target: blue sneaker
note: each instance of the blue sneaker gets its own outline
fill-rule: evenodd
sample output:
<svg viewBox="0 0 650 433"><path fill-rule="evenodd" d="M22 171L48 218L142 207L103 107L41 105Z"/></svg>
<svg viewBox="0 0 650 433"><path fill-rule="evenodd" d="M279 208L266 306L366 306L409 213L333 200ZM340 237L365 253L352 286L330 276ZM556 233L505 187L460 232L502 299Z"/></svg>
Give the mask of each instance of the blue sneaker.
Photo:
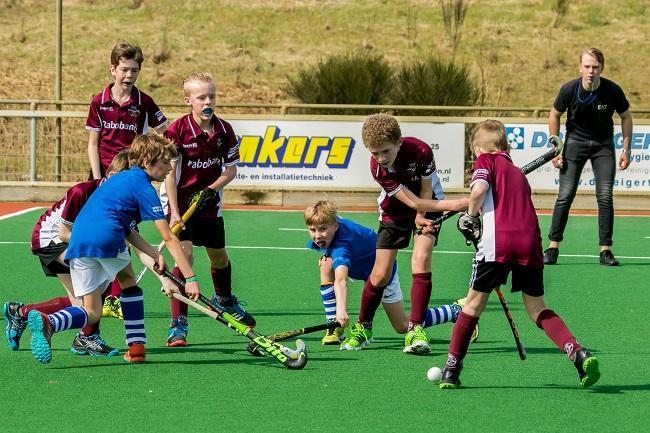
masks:
<svg viewBox="0 0 650 433"><path fill-rule="evenodd" d="M76 335L71 348L72 353L80 355L89 355L99 357L104 357L115 356L119 354L119 350L110 346L103 340L98 332L86 337L80 333Z"/></svg>
<svg viewBox="0 0 650 433"><path fill-rule="evenodd" d="M239 302L236 296L231 296L230 299L222 299L221 304L218 300L216 294L214 294L212 300L214 306L226 312L232 316L238 321L243 324L249 327L253 327L256 325L256 321L252 315L242 308L242 305L246 305L245 301Z"/></svg>
<svg viewBox="0 0 650 433"><path fill-rule="evenodd" d="M43 363L51 363L52 355L50 340L53 333L53 328L47 315L35 310L29 312L27 320L32 335L31 346L31 350L32 354L37 361Z"/></svg>
<svg viewBox="0 0 650 433"><path fill-rule="evenodd" d="M5 331L5 336L10 349L14 351L18 350L20 339L27 325L27 320L19 316L18 312L19 308L23 306L23 304L15 302L6 302L3 306L3 315L6 322Z"/></svg>
<svg viewBox="0 0 650 433"><path fill-rule="evenodd" d="M187 346L187 336L189 329L187 318L185 315L179 315L177 319L171 321L169 330L168 331L168 338L166 344L167 347Z"/></svg>

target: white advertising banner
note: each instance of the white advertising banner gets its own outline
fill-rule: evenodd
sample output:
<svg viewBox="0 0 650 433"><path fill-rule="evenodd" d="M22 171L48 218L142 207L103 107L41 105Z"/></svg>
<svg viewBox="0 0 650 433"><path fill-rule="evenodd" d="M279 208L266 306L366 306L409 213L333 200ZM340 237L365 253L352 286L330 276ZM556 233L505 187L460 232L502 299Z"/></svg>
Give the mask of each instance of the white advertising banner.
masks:
<svg viewBox="0 0 650 433"><path fill-rule="evenodd" d="M629 191L650 192L650 125L635 125L632 140L632 160L630 166L625 170L617 170L614 186L614 191ZM548 124L507 124L506 133L511 150L511 154L513 161L516 165L521 166L541 155L552 147L547 144L548 134ZM548 163L527 176L532 189L544 189L557 190L559 185L559 171L553 167L552 163ZM583 170L579 183L578 190L595 190L595 180L591 165L588 161ZM617 164L622 148L622 137L620 125L615 125L614 138ZM563 139L565 129L562 125L560 134Z"/></svg>
<svg viewBox="0 0 650 433"><path fill-rule="evenodd" d="M333 188L344 190L348 188L379 188L370 173L369 164L370 154L364 146L361 137L362 121L266 120L233 120L231 123L240 142L240 162L237 176L231 184L240 186ZM441 124L401 122L402 135L416 137L430 144L433 148L438 172L443 188L462 188L464 175L464 123Z"/></svg>

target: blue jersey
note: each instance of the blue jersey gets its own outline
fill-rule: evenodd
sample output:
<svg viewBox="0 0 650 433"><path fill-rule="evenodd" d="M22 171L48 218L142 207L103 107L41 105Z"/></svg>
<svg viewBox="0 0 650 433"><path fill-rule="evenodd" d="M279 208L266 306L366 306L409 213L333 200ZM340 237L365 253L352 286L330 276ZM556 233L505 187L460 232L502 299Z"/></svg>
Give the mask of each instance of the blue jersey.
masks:
<svg viewBox="0 0 650 433"><path fill-rule="evenodd" d="M160 220L165 219L160 201L151 183L151 179L141 167L134 167L129 170L113 175L94 192L77 217L74 224L69 245L67 249L66 259L86 257L113 258L126 249L125 238L136 226L139 222L147 220Z"/></svg>
<svg viewBox="0 0 650 433"><path fill-rule="evenodd" d="M324 254L333 260L333 269L343 265L347 267L349 277L356 280L366 281L370 275L375 262L376 250L376 241L377 235L373 230L348 219L337 217L338 227L331 244L327 249L320 249L312 240L308 241L308 248L316 250ZM396 262L392 269L391 280L394 276L396 271Z"/></svg>

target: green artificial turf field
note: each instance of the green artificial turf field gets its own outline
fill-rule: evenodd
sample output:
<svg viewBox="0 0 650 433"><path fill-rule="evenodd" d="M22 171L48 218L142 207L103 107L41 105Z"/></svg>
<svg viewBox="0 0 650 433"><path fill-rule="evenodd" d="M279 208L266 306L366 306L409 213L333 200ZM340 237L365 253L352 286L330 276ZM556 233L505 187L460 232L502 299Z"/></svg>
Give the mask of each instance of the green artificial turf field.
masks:
<svg viewBox="0 0 650 433"><path fill-rule="evenodd" d="M168 303L150 274L143 280L148 338L147 365L126 365L120 357L102 359L73 355L68 351L74 335L71 331L54 336L52 364L38 365L29 352L29 330L25 333L19 352L11 352L3 342L1 350L3 431L52 432L193 432L224 431L267 432L490 431L512 432L561 431L645 431L650 423L650 354L646 314L650 309L648 277L650 269L649 218L624 216L616 220L614 251L623 265L614 269L598 265L597 218L572 216L569 224L558 265L546 268L545 278L547 302L567 323L580 342L590 348L600 359L602 378L592 389L580 389L573 365L526 316L519 296L504 290L529 357L520 362L506 319L495 295L482 318L480 341L471 346L462 377L463 389L442 391L425 379L427 368L443 365L451 329L450 324L428 329L434 355L421 358L402 354L403 338L395 333L380 309L374 329L376 342L361 352L344 352L320 344L321 333L305 336L310 361L303 371L289 371L271 358L255 358L246 353L246 339L205 316L190 312L189 347L164 348L169 316ZM300 212L255 211L226 211L227 241L233 266L233 288L257 319L259 332L270 333L323 322L318 285L317 254L304 248L307 237ZM0 221L0 272L4 277L0 289L0 300L39 301L65 293L56 279L46 279L28 247L32 228L42 209ZM430 305L445 304L465 295L472 254L452 224L446 225L433 258L433 291ZM122 321L106 318L102 323L102 335L112 346L125 347ZM196 265L204 295L212 291L205 253L196 249ZM402 286L408 307L410 280L408 251L398 254ZM349 312L356 319L362 282L351 283ZM375 213L342 213L347 217L375 228ZM140 225L143 234L154 244L159 242L150 223ZM540 216L544 238L551 217Z"/></svg>

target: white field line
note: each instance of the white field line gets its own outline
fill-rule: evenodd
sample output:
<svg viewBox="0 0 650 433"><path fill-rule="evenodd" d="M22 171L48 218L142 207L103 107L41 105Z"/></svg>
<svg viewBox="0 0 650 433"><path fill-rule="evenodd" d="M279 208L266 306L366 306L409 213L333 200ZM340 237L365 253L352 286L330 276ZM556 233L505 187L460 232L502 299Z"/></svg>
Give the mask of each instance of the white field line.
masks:
<svg viewBox="0 0 650 433"><path fill-rule="evenodd" d="M33 207L25 209L11 213L0 216L0 220L4 220L7 219L27 213L39 209L43 209L46 207L40 206L36 206L38 207Z"/></svg>

